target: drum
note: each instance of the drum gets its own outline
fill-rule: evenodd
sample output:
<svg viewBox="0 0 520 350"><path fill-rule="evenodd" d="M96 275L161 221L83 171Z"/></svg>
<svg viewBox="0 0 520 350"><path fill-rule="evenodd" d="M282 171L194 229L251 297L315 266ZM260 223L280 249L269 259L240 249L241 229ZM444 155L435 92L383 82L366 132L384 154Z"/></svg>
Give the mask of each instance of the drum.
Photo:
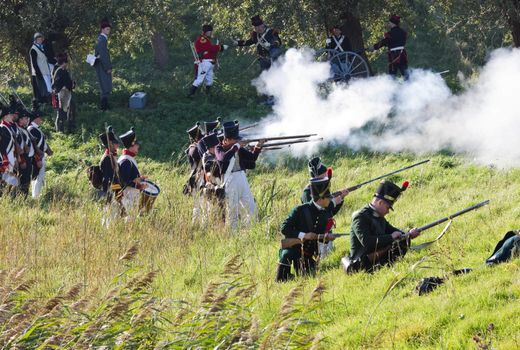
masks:
<svg viewBox="0 0 520 350"><path fill-rule="evenodd" d="M146 188L141 191L139 205L139 211L142 213L147 213L151 210L156 199L160 192L160 188L150 180L145 179L141 181L142 184L146 184Z"/></svg>

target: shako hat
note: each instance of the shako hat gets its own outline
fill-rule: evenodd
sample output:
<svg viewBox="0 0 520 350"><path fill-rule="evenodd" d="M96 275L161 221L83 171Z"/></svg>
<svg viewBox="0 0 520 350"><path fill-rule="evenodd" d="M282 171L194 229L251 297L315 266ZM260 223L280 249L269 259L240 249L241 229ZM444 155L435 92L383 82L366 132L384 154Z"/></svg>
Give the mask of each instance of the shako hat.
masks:
<svg viewBox="0 0 520 350"><path fill-rule="evenodd" d="M30 120L33 121L39 118L42 118L43 120L44 114L38 109L33 109L30 114Z"/></svg>
<svg viewBox="0 0 520 350"><path fill-rule="evenodd" d="M408 181L403 182L402 186L400 187L392 182L391 181L383 180L379 185L374 195L374 197L385 200L390 206L392 208L395 202L401 194L403 192L407 189L409 185Z"/></svg>
<svg viewBox="0 0 520 350"><path fill-rule="evenodd" d="M113 131L112 127L110 125L108 128L108 132L101 133L99 136L99 138L101 142L105 148L108 148L107 135L107 133L111 144L118 144L120 143L119 140Z"/></svg>
<svg viewBox="0 0 520 350"><path fill-rule="evenodd" d="M202 138L203 145L204 144L207 150L218 145L219 144L219 140L217 134L213 133L211 133Z"/></svg>
<svg viewBox="0 0 520 350"><path fill-rule="evenodd" d="M310 186L311 196L314 201L321 199L328 198L332 197L331 196L330 187L330 180L327 176L322 178L312 178L310 181Z"/></svg>
<svg viewBox="0 0 520 350"><path fill-rule="evenodd" d="M202 137L202 131L200 128L200 124L198 121L195 125L186 131L188 134L191 140L196 141L200 140Z"/></svg>
<svg viewBox="0 0 520 350"><path fill-rule="evenodd" d="M254 26L258 26L264 24L264 22L263 21L259 15L254 15L256 16L251 17L251 24Z"/></svg>
<svg viewBox="0 0 520 350"><path fill-rule="evenodd" d="M119 136L119 138L123 144L126 149L130 148L132 145L137 144L141 144L137 140L135 131L134 127L131 127L131 129L122 135Z"/></svg>
<svg viewBox="0 0 520 350"><path fill-rule="evenodd" d="M315 157L311 159L310 159L308 163L308 167L310 175L313 178L317 177L325 173L325 171L326 173L328 168L322 163L320 157Z"/></svg>
<svg viewBox="0 0 520 350"><path fill-rule="evenodd" d="M391 17L390 15L389 22L390 22L396 25L399 25L400 23L401 17L395 14L394 13Z"/></svg>
<svg viewBox="0 0 520 350"><path fill-rule="evenodd" d="M238 140L242 138L239 135L239 125L238 121L229 121L231 122L226 122L223 124L224 138L225 138Z"/></svg>
<svg viewBox="0 0 520 350"><path fill-rule="evenodd" d="M204 124L205 134L207 135L213 132L220 126L221 118L219 117L214 121L205 121Z"/></svg>

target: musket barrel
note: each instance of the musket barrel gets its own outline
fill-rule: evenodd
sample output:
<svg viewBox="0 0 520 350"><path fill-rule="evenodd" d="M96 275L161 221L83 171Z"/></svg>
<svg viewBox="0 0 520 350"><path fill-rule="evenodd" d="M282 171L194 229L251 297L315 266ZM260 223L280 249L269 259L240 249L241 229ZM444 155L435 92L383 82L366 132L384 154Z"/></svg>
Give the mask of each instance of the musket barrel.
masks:
<svg viewBox="0 0 520 350"><path fill-rule="evenodd" d="M266 148L273 147L282 146L286 145L290 145L300 143L313 142L322 141L323 139L324 138L320 138L318 139L299 139L290 141L273 143L269 144L265 144L264 143L263 148L268 147Z"/></svg>
<svg viewBox="0 0 520 350"><path fill-rule="evenodd" d="M455 213L451 215L437 220L433 222L418 228L418 231L422 232L423 231L429 229L447 221L471 211L475 210L488 204L489 204L490 200L487 200L482 202Z"/></svg>
<svg viewBox="0 0 520 350"><path fill-rule="evenodd" d="M394 171L377 177L366 181L351 187L349 187L346 189L350 192L356 190L365 185L378 180L395 174L426 163L430 161L431 160L427 159L417 163L404 167ZM331 195L335 196L339 195L341 191L337 191Z"/></svg>
<svg viewBox="0 0 520 350"><path fill-rule="evenodd" d="M285 136L271 137L262 137L251 139L246 139L242 141L245 142L257 142L262 140L271 141L282 140L299 139L306 138L314 136L317 136L317 134L306 134L304 135Z"/></svg>

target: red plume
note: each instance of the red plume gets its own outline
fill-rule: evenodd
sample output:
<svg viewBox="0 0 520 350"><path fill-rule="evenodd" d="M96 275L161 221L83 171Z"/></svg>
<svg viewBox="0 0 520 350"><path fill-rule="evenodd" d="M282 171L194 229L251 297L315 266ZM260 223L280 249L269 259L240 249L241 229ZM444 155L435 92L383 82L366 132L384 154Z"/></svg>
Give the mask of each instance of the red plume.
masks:
<svg viewBox="0 0 520 350"><path fill-rule="evenodd" d="M326 173L327 171L327 176L330 180L332 177L332 171L333 173L332 167L328 167Z"/></svg>
<svg viewBox="0 0 520 350"><path fill-rule="evenodd" d="M401 190L401 191L405 191L409 186L409 181L405 181L402 183Z"/></svg>

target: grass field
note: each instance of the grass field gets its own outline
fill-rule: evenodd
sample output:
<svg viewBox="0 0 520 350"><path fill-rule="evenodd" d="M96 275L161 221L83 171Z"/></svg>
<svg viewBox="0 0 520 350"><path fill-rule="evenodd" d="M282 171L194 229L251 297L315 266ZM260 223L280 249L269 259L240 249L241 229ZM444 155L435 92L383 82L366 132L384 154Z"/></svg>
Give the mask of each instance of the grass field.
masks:
<svg viewBox="0 0 520 350"><path fill-rule="evenodd" d="M268 111L257 105L252 87L234 80L219 83L215 96L198 96L195 101L185 100L182 86L190 80L180 73L171 80L156 73L142 74L140 82L122 67L114 102L116 108L103 116L97 111L92 72L85 73L86 82L77 95L80 103L80 130L74 135L51 135L55 155L50 158L45 192L40 201L0 198L4 214L0 219L0 345L5 348L137 348L247 348L340 349L383 348L450 349L473 348L520 349L520 264L518 260L488 269L483 263L506 231L519 228L520 169L503 170L472 164L458 156L443 154L428 155L356 153L343 149L323 149L324 162L334 167L333 189L351 185L428 157L432 162L392 177L393 181L411 180L411 185L388 218L396 227L416 227L490 198L491 205L456 219L446 235L437 244L419 252L411 252L395 265L370 274L345 275L339 267L340 258L348 253L349 239L337 239L335 252L322 262L316 278L300 278L285 284L275 284L281 222L297 203L308 178L305 160L283 155L261 163L248 176L259 210L259 219L248 229L232 232L213 224L191 224L192 199L180 194L189 170L181 157L186 138L184 130L197 120L210 120L222 114L227 119L255 120ZM100 224L106 206L94 200L85 175L86 164L97 162L101 153L94 138L106 122L122 133L133 124L144 143L143 152L138 159L142 173L147 175L163 189L152 214L129 224L117 223L108 230ZM372 184L350 194L337 218L337 232L349 232L351 214L369 201L377 184ZM474 267L473 273L452 278L429 295L418 297L413 288L423 276L442 276L461 267ZM131 112L124 107L126 98L136 89L144 89L151 94L149 109ZM444 228L440 226L425 232L414 244L433 239ZM241 62L243 69L250 62Z"/></svg>

